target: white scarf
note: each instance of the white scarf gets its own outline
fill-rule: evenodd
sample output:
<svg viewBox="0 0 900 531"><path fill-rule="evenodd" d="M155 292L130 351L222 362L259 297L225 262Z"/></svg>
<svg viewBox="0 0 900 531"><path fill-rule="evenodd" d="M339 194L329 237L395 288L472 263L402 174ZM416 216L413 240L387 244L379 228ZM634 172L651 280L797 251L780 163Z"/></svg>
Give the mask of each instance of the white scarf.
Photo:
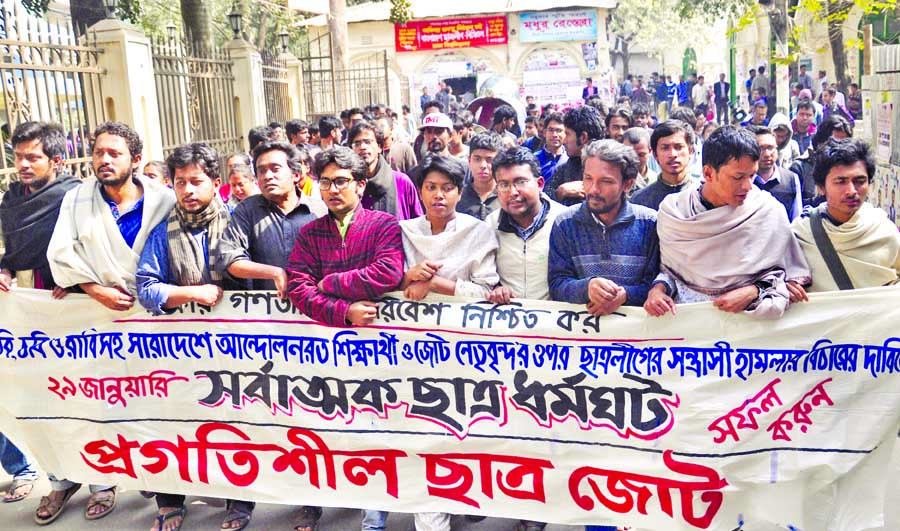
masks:
<svg viewBox="0 0 900 531"><path fill-rule="evenodd" d="M436 235L431 234L431 226L426 216L400 221L407 270L414 265L425 260L442 264L436 275L456 282L456 296L481 298L485 296L499 281L496 265L497 238L494 232L486 223L466 214L457 214L455 218L448 223L444 231Z"/></svg>
<svg viewBox="0 0 900 531"><path fill-rule="evenodd" d="M884 211L864 202L860 209L846 222L837 227L826 217L822 217L823 225L826 233L831 241L855 288L861 288L881 286L897 283L900 278L900 235L895 224L890 221ZM803 217L794 221L792 228L814 272L814 282L809 291L814 292L839 290L816 244L811 231L809 217ZM821 205L820 210L825 211L825 205Z"/></svg>
<svg viewBox="0 0 900 531"><path fill-rule="evenodd" d="M55 280L63 288L85 283L95 283L110 287L120 287L136 295L135 274L138 260L144 245L152 229L165 219L175 204L174 193L169 189L149 179L140 179L135 176L136 183L143 188L143 202L142 223L132 248L123 239L109 206L101 195L101 183L94 177L86 178L82 185L68 192L63 199L59 217L47 251L48 260Z"/></svg>
<svg viewBox="0 0 900 531"><path fill-rule="evenodd" d="M783 270L786 274L786 279L808 284L811 278L810 270L799 244L791 233L782 205L770 195L754 186L741 206L723 206L709 210L701 204L699 190L693 187L668 196L663 200L658 213L657 229L660 241L661 264L693 289L714 296L751 284L773 270Z"/></svg>

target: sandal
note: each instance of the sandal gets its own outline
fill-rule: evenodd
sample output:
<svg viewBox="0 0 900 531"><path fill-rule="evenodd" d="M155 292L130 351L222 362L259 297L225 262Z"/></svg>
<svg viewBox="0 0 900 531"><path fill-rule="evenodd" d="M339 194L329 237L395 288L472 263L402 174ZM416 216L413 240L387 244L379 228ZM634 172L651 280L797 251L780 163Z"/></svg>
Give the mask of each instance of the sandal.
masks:
<svg viewBox="0 0 900 531"><path fill-rule="evenodd" d="M233 500L228 500L226 507L228 511L224 520L220 527L221 531L240 531L244 529L249 525L254 507L250 503ZM238 521L240 524L237 528L230 525Z"/></svg>
<svg viewBox="0 0 900 531"><path fill-rule="evenodd" d="M91 494L84 512L85 519L90 520L95 520L100 519L108 515L115 509L117 501L117 487L97 492ZM95 514L90 513L91 509L99 506L104 510Z"/></svg>
<svg viewBox="0 0 900 531"><path fill-rule="evenodd" d="M318 522L323 513L323 509L321 507L311 506L301 506L299 514L295 520L293 531L317 531L318 527Z"/></svg>
<svg viewBox="0 0 900 531"><path fill-rule="evenodd" d="M181 521L174 529L174 531L179 531L183 525L187 510L186 506L182 505L180 508L164 515L157 513L155 521L158 530L162 531L166 522L180 517Z"/></svg>
<svg viewBox="0 0 900 531"><path fill-rule="evenodd" d="M12 503L20 501L29 496L33 489L37 478L31 479L14 479L2 501L8 503Z"/></svg>
<svg viewBox="0 0 900 531"><path fill-rule="evenodd" d="M37 525L46 525L55 521L59 516L72 496L81 488L81 484L74 484L73 486L65 490L65 494L63 498L57 502L54 502L47 496L42 497L39 505L34 514L34 520ZM45 517L40 516L39 513L46 511L49 515Z"/></svg>

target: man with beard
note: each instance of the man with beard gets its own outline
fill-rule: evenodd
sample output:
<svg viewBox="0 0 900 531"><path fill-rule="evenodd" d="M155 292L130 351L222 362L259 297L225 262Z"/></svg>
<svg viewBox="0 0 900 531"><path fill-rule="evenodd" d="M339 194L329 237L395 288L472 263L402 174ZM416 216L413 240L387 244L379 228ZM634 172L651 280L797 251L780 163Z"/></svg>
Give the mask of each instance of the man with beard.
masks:
<svg viewBox="0 0 900 531"><path fill-rule="evenodd" d="M718 310L731 313L744 313L760 319L779 319L792 302L803 300L804 295L799 287L811 283L810 270L799 244L792 234L782 206L770 195L753 186L760 154L756 137L748 130L728 125L714 131L704 145L703 158L704 184L666 197L659 209L657 226L660 244L661 272L649 294L644 307L650 316L659 316L676 311L676 303L711 301Z"/></svg>
<svg viewBox="0 0 900 531"><path fill-rule="evenodd" d="M57 220L61 203L66 193L81 183L63 170L63 158L66 153L66 136L60 124L25 122L16 127L11 138L11 143L18 180L11 183L0 204L0 222L5 252L0 260L0 292L10 292L14 278L18 287L51 290L53 298L63 298L68 292L56 285L47 262L46 251ZM14 479L2 501L9 503L22 500L30 494L39 475L33 463L4 435L0 433L0 462L3 468Z"/></svg>
<svg viewBox="0 0 900 531"><path fill-rule="evenodd" d="M355 153L367 164L367 182L361 202L364 208L385 212L394 216L399 220L413 219L423 214L416 189L409 177L402 173L394 170L382 155L385 138L382 129L369 121L361 121L353 125L348 135L348 143Z"/></svg>
<svg viewBox="0 0 900 531"><path fill-rule="evenodd" d="M875 163L869 145L860 139L828 140L817 154L813 177L826 202L794 221L791 228L799 241L813 272L813 283L808 291L814 292L864 288L897 284L900 280L900 233L885 211L872 206L866 199L875 173Z"/></svg>
<svg viewBox="0 0 900 531"><path fill-rule="evenodd" d="M63 288L79 288L96 301L113 310L124 311L132 308L136 293L135 273L139 257L152 229L167 217L175 203L174 192L152 180L136 176L142 157L143 144L137 133L123 123L107 122L95 129L92 160L95 177L86 179L83 184L67 192L62 202L58 219L47 249L47 257L54 281ZM47 525L56 519L71 496L80 488L80 484L50 476L52 493L42 499L34 517L38 524ZM116 507L116 488L111 486L90 485L91 494L84 515L87 520L96 520L109 514Z"/></svg>
<svg viewBox="0 0 900 531"><path fill-rule="evenodd" d="M557 217L550 236L548 282L552 300L585 305L592 316L608 315L623 305L642 306L659 271L659 248L656 227L656 213L648 208L627 202L626 193L633 185L638 172L639 162L634 150L613 140L599 140L584 148L584 203L570 207Z"/></svg>
<svg viewBox="0 0 900 531"><path fill-rule="evenodd" d="M589 106L570 109L564 116L565 136L565 144L568 160L564 163L559 163L556 167L552 177L544 190L548 196L565 205L572 205L580 203L584 198L581 152L583 147L596 140L603 138L603 125L604 121L600 113L596 108Z"/></svg>
<svg viewBox="0 0 900 531"><path fill-rule="evenodd" d="M658 210L660 204L667 195L678 192L690 186L694 181L689 174L689 165L694 152L694 132L691 126L680 120L668 120L655 127L650 137L650 148L660 167L660 173L656 181L634 194L631 199L632 203L645 206L654 210Z"/></svg>
<svg viewBox="0 0 900 531"><path fill-rule="evenodd" d="M159 224L151 233L141 255L137 270L138 299L144 308L154 315L174 312L181 305L192 302L211 307L221 302L223 290L246 289L246 285L226 279L215 266L219 258L218 242L231 217L228 208L216 192L221 180L219 176L219 154L206 144L196 143L177 147L167 159L167 168L173 179L173 186L177 200L176 206L165 221ZM171 531L181 527L186 511L184 494L155 493L158 510L152 531ZM221 529L243 528L249 522L255 503L247 501L227 500L228 513Z"/></svg>

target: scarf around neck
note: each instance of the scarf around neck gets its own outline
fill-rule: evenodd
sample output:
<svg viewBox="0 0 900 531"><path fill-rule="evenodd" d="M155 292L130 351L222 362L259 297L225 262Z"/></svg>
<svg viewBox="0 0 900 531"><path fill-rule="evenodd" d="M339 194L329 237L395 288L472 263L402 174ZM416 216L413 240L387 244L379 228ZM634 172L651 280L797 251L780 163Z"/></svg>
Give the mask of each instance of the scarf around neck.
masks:
<svg viewBox="0 0 900 531"><path fill-rule="evenodd" d="M396 216L398 215L397 198L397 188L396 181L391 168L383 156L379 156L379 162L374 175L367 181L363 199L364 205L367 209L381 211Z"/></svg>
<svg viewBox="0 0 900 531"><path fill-rule="evenodd" d="M212 283L221 287L224 278L216 267L218 260L218 242L231 217L227 208L219 196L215 194L212 201L202 210L195 213L188 212L177 204L167 219L168 262L173 283L180 286L194 286ZM192 233L207 228L207 250L202 249ZM207 253L209 264L206 259Z"/></svg>

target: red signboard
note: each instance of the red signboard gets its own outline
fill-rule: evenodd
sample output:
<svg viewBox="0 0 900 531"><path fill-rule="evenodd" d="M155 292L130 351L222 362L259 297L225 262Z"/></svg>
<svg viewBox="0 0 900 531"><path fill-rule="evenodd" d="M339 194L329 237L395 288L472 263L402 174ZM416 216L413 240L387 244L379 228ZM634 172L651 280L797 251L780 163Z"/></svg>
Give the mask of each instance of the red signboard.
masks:
<svg viewBox="0 0 900 531"><path fill-rule="evenodd" d="M395 25L395 47L398 52L437 50L507 44L507 20L504 16L465 18L418 21L411 21L402 25Z"/></svg>

